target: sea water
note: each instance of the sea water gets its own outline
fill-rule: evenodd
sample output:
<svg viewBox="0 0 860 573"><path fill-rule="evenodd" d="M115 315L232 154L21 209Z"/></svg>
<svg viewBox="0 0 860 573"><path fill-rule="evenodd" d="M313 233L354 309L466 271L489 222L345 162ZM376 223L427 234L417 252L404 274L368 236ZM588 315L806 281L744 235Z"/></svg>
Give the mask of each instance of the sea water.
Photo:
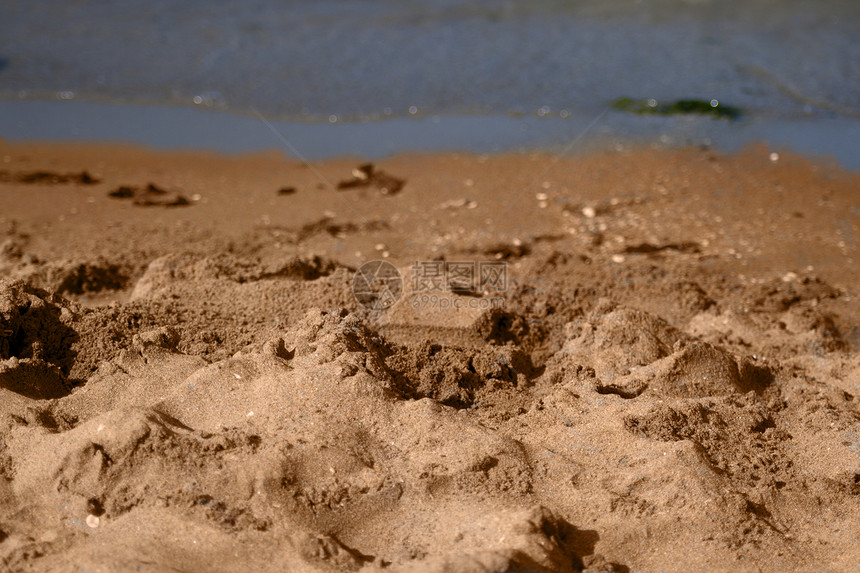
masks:
<svg viewBox="0 0 860 573"><path fill-rule="evenodd" d="M848 0L491 0L327 0L311 2L252 0L241 2L185 0L118 1L94 0L28 2L7 0L0 9L0 136L16 139L118 139L165 147L205 147L229 152L285 145L292 154L320 157L349 153L376 156L404 150L462 149L480 151L544 147L558 150L641 139L667 144L711 144L731 148L756 139L814 154L832 155L848 167L860 168L860 41L860 3ZM738 107L742 114L736 121L695 115L654 116L631 114L611 108L620 97L663 102L691 99Z"/></svg>

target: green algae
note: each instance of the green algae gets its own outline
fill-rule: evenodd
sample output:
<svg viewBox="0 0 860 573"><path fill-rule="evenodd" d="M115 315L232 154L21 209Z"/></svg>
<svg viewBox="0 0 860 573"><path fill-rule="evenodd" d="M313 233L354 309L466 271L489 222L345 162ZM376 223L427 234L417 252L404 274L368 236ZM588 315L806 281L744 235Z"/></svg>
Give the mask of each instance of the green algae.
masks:
<svg viewBox="0 0 860 573"><path fill-rule="evenodd" d="M709 101L693 99L682 99L667 103L662 103L654 99L646 99L636 100L625 96L614 101L612 105L612 109L643 115L666 115L693 114L708 115L719 118L734 120L741 116L741 110L733 106L725 105L714 99Z"/></svg>

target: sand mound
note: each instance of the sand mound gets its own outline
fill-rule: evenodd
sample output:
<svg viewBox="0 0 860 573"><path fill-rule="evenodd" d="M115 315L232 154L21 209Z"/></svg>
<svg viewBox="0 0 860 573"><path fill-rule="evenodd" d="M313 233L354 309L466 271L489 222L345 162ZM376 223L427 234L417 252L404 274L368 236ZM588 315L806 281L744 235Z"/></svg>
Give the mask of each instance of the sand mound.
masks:
<svg viewBox="0 0 860 573"><path fill-rule="evenodd" d="M586 320L568 325L569 340L562 350L562 354L571 356L581 363L592 365L600 375L612 376L627 371L632 367L646 366L670 354L675 344L685 338L683 334L662 320L643 311L628 307L619 306L605 299L600 301Z"/></svg>
<svg viewBox="0 0 860 573"><path fill-rule="evenodd" d="M717 346L696 340L669 325L664 321L645 312L602 300L586 320L568 324L566 328L570 339L549 362L549 369L557 374L567 363L592 369L591 383L599 393L617 395L627 399L635 398L646 392L664 397L703 397L751 391L762 392L774 376L766 364L759 364L747 357L736 357Z"/></svg>
<svg viewBox="0 0 860 573"><path fill-rule="evenodd" d="M186 254L171 254L153 261L135 286L130 298L131 301L157 297L173 285L189 281L219 281L239 283L255 282L275 278L292 278L306 280L312 280L329 275L338 267L336 263L316 257L304 258L295 257L273 266L264 266L255 261L241 260L229 256L211 257L202 257Z"/></svg>
<svg viewBox="0 0 860 573"><path fill-rule="evenodd" d="M543 508L525 508L512 497L530 492L533 486L528 456L520 444L462 418L455 411L430 400L410 401L394 389L398 377L384 362L391 351L389 343L363 326L353 315L312 311L283 337L218 363L193 367L174 352L179 341L175 331L164 328L136 336L133 350L101 368L85 387L57 402L54 409L68 418L87 420L70 429L45 431L46 423L20 421L8 432L7 448L16 462L11 486L19 504L38 497L47 512L66 520L95 516L106 532L129 512L175 509L186 519L231 532L293 531L289 537L299 559L309 565L355 569L368 562L381 566L408 558L433 571L494 571L501 567L552 571L573 569L570 545L576 529ZM426 532L418 546L383 533L391 522L451 520L457 500L490 495L511 499L503 504L489 499L479 514L461 510L455 527ZM144 389L117 398L119 384Z"/></svg>

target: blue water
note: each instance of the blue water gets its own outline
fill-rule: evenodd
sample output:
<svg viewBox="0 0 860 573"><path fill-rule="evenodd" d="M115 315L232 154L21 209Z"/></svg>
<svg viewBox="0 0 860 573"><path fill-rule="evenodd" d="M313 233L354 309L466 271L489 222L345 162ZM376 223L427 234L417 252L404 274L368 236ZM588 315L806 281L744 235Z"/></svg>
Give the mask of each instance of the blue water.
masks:
<svg viewBox="0 0 860 573"><path fill-rule="evenodd" d="M0 136L11 138L124 139L160 146L237 147L244 149L279 145L257 114L294 135L310 157L350 153L383 154L396 144L401 149L563 147L599 117L585 138L649 138L676 143L713 141L728 146L762 138L815 154L828 154L855 168L860 114L860 3L855 1L749 0L584 0L482 0L333 0L310 2L255 0L240 3L213 0L95 1L4 1L0 10ZM736 123L702 118L646 118L605 111L613 100L623 96L667 101L681 98L714 99L743 109L745 118ZM231 138L230 128L249 134Z"/></svg>

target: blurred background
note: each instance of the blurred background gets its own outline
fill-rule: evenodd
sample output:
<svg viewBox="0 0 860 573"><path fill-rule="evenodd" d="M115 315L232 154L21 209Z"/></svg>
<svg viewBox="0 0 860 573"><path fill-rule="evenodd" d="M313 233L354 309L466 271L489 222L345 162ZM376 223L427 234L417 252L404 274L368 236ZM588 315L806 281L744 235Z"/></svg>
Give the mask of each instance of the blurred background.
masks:
<svg viewBox="0 0 860 573"><path fill-rule="evenodd" d="M0 136L12 139L117 139L157 146L243 151L282 145L262 116L308 158L350 154L377 156L405 150L447 150L498 151L541 147L558 151L645 141L663 145L696 144L732 149L755 140L835 158L845 166L860 169L860 41L860 3L850 0L528 0L329 0L310 2L255 0L244 2L184 0L129 1L51 0L32 2L6 0L0 10ZM639 114L612 108L619 98L670 104L678 100L715 101L741 110L736 120L698 114Z"/></svg>

